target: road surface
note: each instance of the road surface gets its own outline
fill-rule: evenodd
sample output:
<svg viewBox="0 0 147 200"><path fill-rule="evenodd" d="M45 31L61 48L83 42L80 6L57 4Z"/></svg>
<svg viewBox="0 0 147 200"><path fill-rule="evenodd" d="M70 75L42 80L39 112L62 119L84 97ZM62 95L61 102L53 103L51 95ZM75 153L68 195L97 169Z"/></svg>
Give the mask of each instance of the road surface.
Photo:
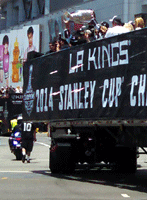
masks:
<svg viewBox="0 0 147 200"><path fill-rule="evenodd" d="M124 174L116 173L106 169L100 171L96 169L88 171L80 169L75 171L75 173L67 175L51 175L49 168L49 139L46 134L38 133L37 136L37 142L35 143L33 151L31 157L31 163L24 163L24 164L20 161L16 161L15 156L10 152L8 144L8 137L0 137L0 200L7 200L11 199L20 200L24 200L28 199L33 200L79 200L116 199L147 199L147 156L141 155L138 160L138 169L136 174Z"/></svg>

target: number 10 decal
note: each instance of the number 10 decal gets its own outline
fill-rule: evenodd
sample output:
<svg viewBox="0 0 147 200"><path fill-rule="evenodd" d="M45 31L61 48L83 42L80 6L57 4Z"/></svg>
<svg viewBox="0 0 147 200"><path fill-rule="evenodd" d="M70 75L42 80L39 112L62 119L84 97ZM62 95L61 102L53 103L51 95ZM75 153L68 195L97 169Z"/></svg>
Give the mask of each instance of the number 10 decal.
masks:
<svg viewBox="0 0 147 200"><path fill-rule="evenodd" d="M31 123L24 123L24 131L31 131L32 125Z"/></svg>

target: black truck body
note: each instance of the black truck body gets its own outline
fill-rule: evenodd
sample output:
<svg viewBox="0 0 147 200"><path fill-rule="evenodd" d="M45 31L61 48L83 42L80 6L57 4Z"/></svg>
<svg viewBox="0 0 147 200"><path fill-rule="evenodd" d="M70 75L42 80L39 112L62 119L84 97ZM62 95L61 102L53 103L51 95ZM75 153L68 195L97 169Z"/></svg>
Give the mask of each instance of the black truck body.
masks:
<svg viewBox="0 0 147 200"><path fill-rule="evenodd" d="M25 64L23 70L24 80L23 115L25 121L44 122L48 122L48 127L52 142L50 152L50 166L51 172L66 172L74 170L76 165L88 164L92 166L103 163L113 169L121 171L135 171L137 167L137 147L141 147L145 151L144 147L147 146L147 50L147 29L134 31L109 38L96 41L76 46L54 53L29 60Z"/></svg>
<svg viewBox="0 0 147 200"><path fill-rule="evenodd" d="M17 116L21 114L22 114L22 107L23 97L23 93L13 93L15 94L10 94L6 96L8 97L0 97L0 122L1 120L0 129L0 135L11 135L11 125L10 121L13 119L17 119Z"/></svg>

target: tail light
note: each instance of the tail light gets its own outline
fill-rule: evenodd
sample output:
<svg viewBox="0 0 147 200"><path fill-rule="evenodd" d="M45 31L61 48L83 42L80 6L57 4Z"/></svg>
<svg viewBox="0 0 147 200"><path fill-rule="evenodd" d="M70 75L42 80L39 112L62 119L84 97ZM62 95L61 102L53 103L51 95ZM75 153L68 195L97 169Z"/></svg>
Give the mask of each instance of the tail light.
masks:
<svg viewBox="0 0 147 200"><path fill-rule="evenodd" d="M14 138L18 141L20 141L22 139L20 138Z"/></svg>

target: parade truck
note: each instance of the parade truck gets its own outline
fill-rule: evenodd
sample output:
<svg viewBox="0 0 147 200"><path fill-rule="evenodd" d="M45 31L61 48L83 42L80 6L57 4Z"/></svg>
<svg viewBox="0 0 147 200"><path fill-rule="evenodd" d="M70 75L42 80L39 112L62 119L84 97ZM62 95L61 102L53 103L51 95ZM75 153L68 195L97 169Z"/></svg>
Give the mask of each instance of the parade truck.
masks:
<svg viewBox="0 0 147 200"><path fill-rule="evenodd" d="M135 172L137 168L138 147L142 148L144 154L146 152L145 147L147 147L147 29L145 29L130 32L109 38L94 41L84 44L73 46L57 52L35 58L35 56L28 60L25 64L23 70L24 81L23 112L23 119L27 122L43 122L48 123L48 131L51 138L51 145L49 153L49 167L52 173L68 173L73 171L77 168L87 166L88 168L95 167L106 167L112 170L123 172Z"/></svg>
<svg viewBox="0 0 147 200"><path fill-rule="evenodd" d="M21 114L22 114L22 107L23 97L23 93L13 93L15 94L10 94L6 96L8 97L0 97L0 135L8 136L11 135L12 128L11 124L11 120L17 119L17 116Z"/></svg>

